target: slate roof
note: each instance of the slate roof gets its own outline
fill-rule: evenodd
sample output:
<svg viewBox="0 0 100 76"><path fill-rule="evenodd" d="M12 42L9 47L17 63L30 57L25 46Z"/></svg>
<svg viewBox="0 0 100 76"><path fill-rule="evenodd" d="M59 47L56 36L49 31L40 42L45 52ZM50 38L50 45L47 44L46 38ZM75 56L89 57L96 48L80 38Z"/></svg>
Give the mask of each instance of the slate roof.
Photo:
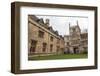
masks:
<svg viewBox="0 0 100 76"><path fill-rule="evenodd" d="M53 30L52 26L47 26L43 19L44 18L40 18L40 19L34 15L29 15L29 17L38 23L42 26L46 28L47 29L61 38L64 39L61 34L60 36L58 32L59 31L55 30L57 31Z"/></svg>

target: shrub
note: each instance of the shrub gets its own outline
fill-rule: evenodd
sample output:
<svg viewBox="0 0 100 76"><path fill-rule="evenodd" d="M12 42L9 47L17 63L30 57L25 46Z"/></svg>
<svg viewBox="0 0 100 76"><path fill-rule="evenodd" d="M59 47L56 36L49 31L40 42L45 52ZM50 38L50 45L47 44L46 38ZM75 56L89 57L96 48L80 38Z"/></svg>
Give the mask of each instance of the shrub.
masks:
<svg viewBox="0 0 100 76"><path fill-rule="evenodd" d="M89 51L85 50L81 53L84 54L88 54L88 52Z"/></svg>

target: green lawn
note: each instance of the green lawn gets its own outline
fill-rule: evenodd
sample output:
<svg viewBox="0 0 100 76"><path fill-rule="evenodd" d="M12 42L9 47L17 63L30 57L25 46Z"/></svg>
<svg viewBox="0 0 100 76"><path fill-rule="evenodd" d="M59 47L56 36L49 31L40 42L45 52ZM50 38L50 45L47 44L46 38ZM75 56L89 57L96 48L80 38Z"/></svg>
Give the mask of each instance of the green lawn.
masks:
<svg viewBox="0 0 100 76"><path fill-rule="evenodd" d="M62 59L77 59L81 58L79 59L83 58L87 58L88 57L87 54L64 54L60 55L55 55L43 56L35 56L35 57L31 55L31 57L30 55L28 59L31 60L49 60Z"/></svg>

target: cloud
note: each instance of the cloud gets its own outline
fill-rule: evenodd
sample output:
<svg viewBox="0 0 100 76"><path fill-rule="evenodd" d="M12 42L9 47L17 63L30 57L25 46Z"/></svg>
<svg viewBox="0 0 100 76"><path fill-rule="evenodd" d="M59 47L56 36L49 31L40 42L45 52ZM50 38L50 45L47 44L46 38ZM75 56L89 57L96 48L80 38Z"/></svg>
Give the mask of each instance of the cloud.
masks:
<svg viewBox="0 0 100 76"><path fill-rule="evenodd" d="M65 36L63 35L68 35L69 33L69 21L72 27L73 26L77 25L77 20L79 25L81 29L81 30L88 29L88 18L82 17L66 17L62 16L64 17L60 16L52 16L48 15L50 16L46 16L42 15L44 16L40 15L42 16L38 15L40 16L37 15L38 18L43 18L44 20L48 18L49 20L50 18L50 26L52 26L54 30L57 30L60 35Z"/></svg>

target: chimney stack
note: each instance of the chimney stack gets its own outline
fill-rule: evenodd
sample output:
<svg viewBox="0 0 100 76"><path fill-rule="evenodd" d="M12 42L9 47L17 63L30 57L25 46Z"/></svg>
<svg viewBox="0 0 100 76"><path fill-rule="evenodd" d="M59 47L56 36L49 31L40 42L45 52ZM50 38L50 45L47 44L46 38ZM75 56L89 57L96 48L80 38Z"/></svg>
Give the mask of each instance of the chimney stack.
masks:
<svg viewBox="0 0 100 76"><path fill-rule="evenodd" d="M49 26L49 21L51 20L47 19L46 20L45 24L48 26Z"/></svg>

